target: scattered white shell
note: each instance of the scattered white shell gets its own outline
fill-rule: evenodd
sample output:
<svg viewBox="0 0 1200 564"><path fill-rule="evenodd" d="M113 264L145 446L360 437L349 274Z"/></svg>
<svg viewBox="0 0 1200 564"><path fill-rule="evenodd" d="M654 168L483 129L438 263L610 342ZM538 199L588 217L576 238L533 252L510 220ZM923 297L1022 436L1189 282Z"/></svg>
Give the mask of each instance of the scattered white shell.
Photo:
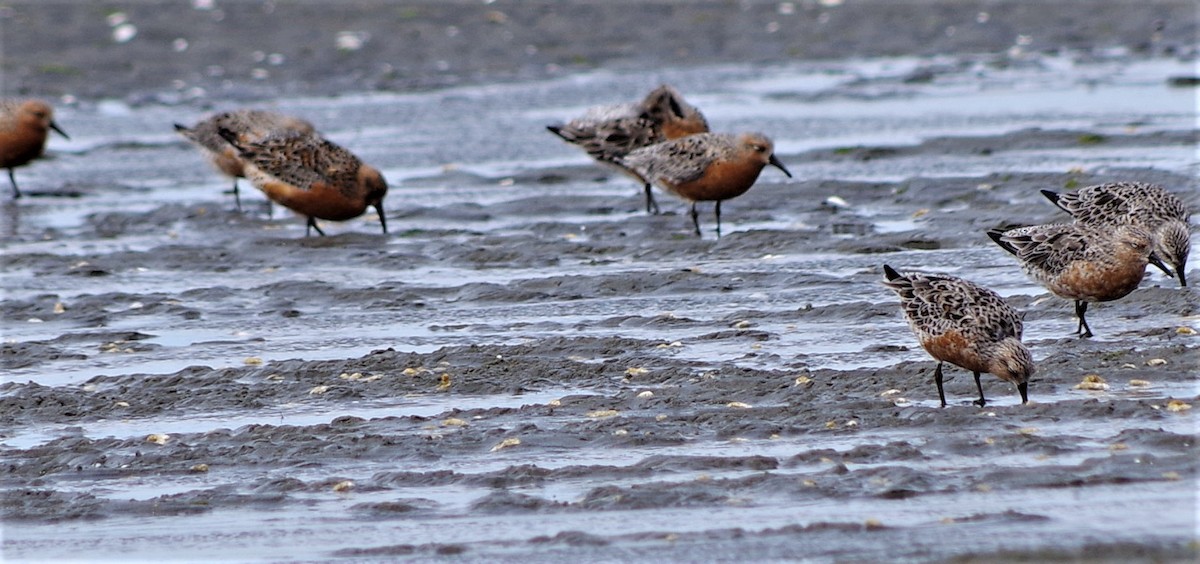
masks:
<svg viewBox="0 0 1200 564"><path fill-rule="evenodd" d="M446 426L453 426L460 427L469 425L465 420L460 419L451 417L446 419L441 422L441 425Z"/></svg>
<svg viewBox="0 0 1200 564"><path fill-rule="evenodd" d="M630 367L625 370L625 374L628 376L638 376L646 374L650 371L644 368L638 367Z"/></svg>
<svg viewBox="0 0 1200 564"><path fill-rule="evenodd" d="M1078 389L1092 391L1106 391L1110 389L1110 386L1098 374L1089 374L1084 376L1083 380L1073 388Z"/></svg>
<svg viewBox="0 0 1200 564"><path fill-rule="evenodd" d="M752 405L743 402L737 401L726 403L726 407L730 408L739 409L745 409L752 408Z"/></svg>
<svg viewBox="0 0 1200 564"><path fill-rule="evenodd" d="M1148 387L1152 385L1150 381L1142 379L1132 379L1127 383L1131 387Z"/></svg>
<svg viewBox="0 0 1200 564"><path fill-rule="evenodd" d="M259 357L247 357L243 360L243 364L253 366L258 366L263 364L263 359Z"/></svg>
<svg viewBox="0 0 1200 564"><path fill-rule="evenodd" d="M189 468L190 471L200 473L204 473L209 471L209 465L204 463L200 463L194 465Z"/></svg>
<svg viewBox="0 0 1200 564"><path fill-rule="evenodd" d="M324 393L329 390L329 385L319 385L314 387L309 390L309 395L319 395Z"/></svg>
<svg viewBox="0 0 1200 564"><path fill-rule="evenodd" d="M836 208L849 208L850 206L848 202L839 196L830 196L825 199L824 202L827 205Z"/></svg>
<svg viewBox="0 0 1200 564"><path fill-rule="evenodd" d="M351 490L355 485L354 481L348 480L340 481L333 485L332 489L336 492L345 492Z"/></svg>
<svg viewBox="0 0 1200 564"><path fill-rule="evenodd" d="M148 442L161 445L166 444L170 438L170 435L158 433L154 433L147 436L145 441Z"/></svg>
<svg viewBox="0 0 1200 564"><path fill-rule="evenodd" d="M794 386L798 386L808 384L812 382L812 379L805 375L802 375L795 378L794 382Z"/></svg>
<svg viewBox="0 0 1200 564"><path fill-rule="evenodd" d="M1180 400L1169 400L1166 406L1167 411L1174 412L1180 412L1192 409L1192 405L1189 404Z"/></svg>
<svg viewBox="0 0 1200 564"><path fill-rule="evenodd" d="M888 397L900 394L902 390L896 389L890 389L885 391L880 394L881 397Z"/></svg>
<svg viewBox="0 0 1200 564"><path fill-rule="evenodd" d="M1191 327L1185 326L1181 326L1176 329L1176 333L1182 335L1196 335L1197 331Z"/></svg>
<svg viewBox="0 0 1200 564"><path fill-rule="evenodd" d="M650 398L654 396L654 392L648 390L647 391L643 391L637 394L638 399L639 398Z"/></svg>
<svg viewBox="0 0 1200 564"><path fill-rule="evenodd" d="M606 410L597 410L588 412L586 415L589 418L604 418L613 417L619 415L619 411L611 409Z"/></svg>
<svg viewBox="0 0 1200 564"><path fill-rule="evenodd" d="M1146 365L1152 367L1162 366L1168 364L1167 360L1160 358L1154 358L1146 361Z"/></svg>
<svg viewBox="0 0 1200 564"><path fill-rule="evenodd" d="M511 437L503 440L491 448L489 452L495 452L507 448L515 446L522 444L521 443L520 439L515 437Z"/></svg>

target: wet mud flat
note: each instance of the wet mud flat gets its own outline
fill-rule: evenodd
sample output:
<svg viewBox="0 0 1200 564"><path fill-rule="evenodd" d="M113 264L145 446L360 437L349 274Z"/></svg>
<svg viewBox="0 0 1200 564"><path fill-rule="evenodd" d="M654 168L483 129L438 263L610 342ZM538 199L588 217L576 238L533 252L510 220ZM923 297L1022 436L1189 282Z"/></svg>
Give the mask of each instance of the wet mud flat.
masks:
<svg viewBox="0 0 1200 564"><path fill-rule="evenodd" d="M1013 560L1188 561L1197 558L1199 298L1152 269L1130 297L1088 310L1095 339L1075 339L1073 307L1036 286L983 234L987 228L1065 220L1039 193L1117 180L1160 182L1197 209L1195 91L1169 83L1192 68L1191 59L1071 52L990 56L947 56L597 72L427 91L282 98L269 106L303 117L383 171L390 183L387 236L372 217L323 225L330 237L303 237L303 221L244 191L245 213L235 213L227 185L170 128L202 117L210 107L104 100L65 106L58 117L73 139L51 141L52 158L17 172L28 197L0 208L4 248L0 404L0 501L4 559L421 560L442 557L468 561L654 560L973 561ZM644 215L639 187L594 165L541 128L616 97L631 98L663 81L678 85L720 131L766 131L796 179L766 170L755 189L723 206L724 237L712 233L711 206L702 207L703 238L693 236L684 204L660 194L663 216ZM948 408L938 408L932 363L909 334L893 295L879 284L882 266L950 272L994 288L1026 314L1026 337L1038 366L1026 406L1004 382L985 375L986 408L975 407L971 375L947 369Z"/></svg>

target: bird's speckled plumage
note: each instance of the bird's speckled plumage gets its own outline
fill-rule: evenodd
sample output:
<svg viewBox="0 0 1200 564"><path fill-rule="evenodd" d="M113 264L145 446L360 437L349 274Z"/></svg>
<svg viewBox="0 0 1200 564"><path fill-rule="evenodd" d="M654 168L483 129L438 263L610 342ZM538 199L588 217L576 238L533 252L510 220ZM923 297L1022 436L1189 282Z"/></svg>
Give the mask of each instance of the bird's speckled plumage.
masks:
<svg viewBox="0 0 1200 564"><path fill-rule="evenodd" d="M218 133L223 129L236 135L241 143L253 143L274 135L302 134L307 135L316 133L313 125L305 120L273 111L253 109L241 109L233 111L218 113L198 122L191 128L175 123L175 129L202 150L215 168L234 179L233 191L238 209L241 209L237 178L245 177L244 164L236 148Z"/></svg>
<svg viewBox="0 0 1200 564"><path fill-rule="evenodd" d="M382 202L387 190L386 182L378 170L364 163L348 150L317 135L291 131L277 132L255 141L243 141L233 132L221 128L218 133L239 150L239 156L245 163L245 177L274 201L308 217L308 225L323 235L314 218L342 221L358 217L369 206L376 207L383 231L387 231Z"/></svg>
<svg viewBox="0 0 1200 564"><path fill-rule="evenodd" d="M1171 268L1163 271L1168 275L1177 277L1182 285L1186 287L1186 264L1190 251L1189 212L1181 199L1158 185L1140 182L1115 182L1085 187L1074 192L1058 193L1048 190L1041 191L1048 199L1078 222L1100 226L1138 225L1150 231L1154 239L1154 254Z"/></svg>
<svg viewBox="0 0 1200 564"><path fill-rule="evenodd" d="M992 230L987 233L1000 247L1017 257L1026 273L1057 296L1075 301L1079 325L1078 333L1086 337L1092 334L1086 323L1085 314L1088 302L1110 301L1122 298L1137 288L1151 259L1152 236L1144 228L1134 225L1112 227L1074 223L1031 226L1004 231Z"/></svg>
<svg viewBox="0 0 1200 564"><path fill-rule="evenodd" d="M581 116L565 124L546 127L567 142L581 147L595 160L615 167L641 181L641 177L620 163L620 159L635 149L709 130L707 120L699 110L686 102L681 94L672 86L664 84L652 91L641 101L590 108ZM651 192L646 192L647 211L658 211Z"/></svg>
<svg viewBox="0 0 1200 564"><path fill-rule="evenodd" d="M941 362L948 362L973 372L981 397L975 402L981 406L986 404L979 380L981 372L991 373L1017 386L1023 402L1027 401L1028 378L1036 371L1031 356L1021 340L1023 330L1022 315L1008 304L995 292L964 279L944 274L918 273L901 274L884 264L885 278L883 284L898 294L906 320L922 345L939 363L934 375L942 405L946 405L941 378Z"/></svg>
<svg viewBox="0 0 1200 564"><path fill-rule="evenodd" d="M44 101L33 99L1 99L0 104L0 168L7 168L13 191L13 198L19 198L21 193L15 179L14 168L25 165L43 155L49 131L52 130L69 139L67 135L54 121L52 107Z"/></svg>
<svg viewBox="0 0 1200 564"><path fill-rule="evenodd" d="M699 201L716 201L717 234L720 234L720 201L740 196L752 187L764 167L769 164L777 167L791 178L791 174L775 156L771 139L760 133L729 134L725 133L700 133L634 150L620 161L646 180L648 188L653 183L691 203L691 214L696 234L700 234L695 204Z"/></svg>

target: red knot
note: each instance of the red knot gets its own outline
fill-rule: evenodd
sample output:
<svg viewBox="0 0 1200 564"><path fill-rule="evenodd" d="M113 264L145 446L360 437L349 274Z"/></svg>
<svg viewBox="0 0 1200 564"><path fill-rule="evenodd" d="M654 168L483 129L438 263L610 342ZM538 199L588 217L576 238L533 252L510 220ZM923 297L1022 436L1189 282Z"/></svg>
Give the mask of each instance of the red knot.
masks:
<svg viewBox="0 0 1200 564"><path fill-rule="evenodd" d="M381 173L344 148L317 135L288 131L276 132L255 141L243 141L234 131L219 129L218 134L237 148L245 166L245 177L272 200L307 217L306 237L313 228L321 235L325 234L316 223L316 219L342 221L361 216L369 205L376 209L384 234L388 231L382 204L388 187Z"/></svg>
<svg viewBox="0 0 1200 564"><path fill-rule="evenodd" d="M176 130L202 150L216 169L233 178L233 192L238 211L242 210L237 179L245 177L244 164L236 148L219 134L219 129L225 129L235 134L242 143L253 143L274 134L284 134L291 132L308 135L315 132L312 124L302 119L271 111L252 109L243 109L234 111L218 113L198 122L190 128L179 124L174 125Z"/></svg>
<svg viewBox="0 0 1200 564"><path fill-rule="evenodd" d="M1058 193L1048 190L1041 191L1054 204L1071 215L1077 222L1111 227L1129 224L1141 226L1152 234L1154 240L1153 253L1169 267L1164 273L1178 278L1181 286L1186 286L1186 264L1190 249L1189 213L1181 199L1158 185L1140 182L1116 182L1085 187L1070 193Z"/></svg>
<svg viewBox="0 0 1200 564"><path fill-rule="evenodd" d="M696 207L697 201L715 201L716 233L720 237L721 202L741 195L752 187L764 167L769 164L778 168L790 178L791 174L775 156L772 141L761 133L722 134L716 133L701 133L637 149L619 161L645 179L645 189L649 192L651 183L655 183L691 203L690 213L696 234L701 235Z"/></svg>
<svg viewBox="0 0 1200 564"><path fill-rule="evenodd" d="M661 142L709 131L708 123L700 111L686 102L678 91L665 83L649 93L642 101L590 108L584 115L563 125L551 125L546 128L568 142L582 148L597 161L613 166L645 184L644 179L620 163L620 159L634 150ZM657 214L659 210L650 188L645 186L647 212Z"/></svg>
<svg viewBox="0 0 1200 564"><path fill-rule="evenodd" d="M40 100L0 99L0 167L7 168L13 191L13 199L20 198L21 194L15 179L14 168L25 165L43 155L48 133L51 129L69 140L68 135L53 121L53 108L47 103Z"/></svg>
<svg viewBox="0 0 1200 564"><path fill-rule="evenodd" d="M1085 319L1088 303L1111 301L1122 298L1137 288L1150 261L1161 262L1151 256L1152 238L1149 232L1139 226L1125 225L1115 228L1075 223L1032 226L1003 231L995 228L987 233L1001 248L1016 256L1027 274L1057 296L1074 301L1076 314L1079 321L1077 332L1082 338L1094 335Z"/></svg>
<svg viewBox="0 0 1200 564"><path fill-rule="evenodd" d="M1021 341L1023 329L1022 315L994 292L967 280L943 274L912 273L901 274L884 264L885 279L882 283L899 295L902 309L910 327L925 350L938 362L934 375L942 408L947 405L944 395L942 365L947 362L973 372L980 398L973 403L983 407L986 403L980 380L981 373L987 372L1016 385L1023 404L1028 402L1028 380L1036 371L1030 352Z"/></svg>

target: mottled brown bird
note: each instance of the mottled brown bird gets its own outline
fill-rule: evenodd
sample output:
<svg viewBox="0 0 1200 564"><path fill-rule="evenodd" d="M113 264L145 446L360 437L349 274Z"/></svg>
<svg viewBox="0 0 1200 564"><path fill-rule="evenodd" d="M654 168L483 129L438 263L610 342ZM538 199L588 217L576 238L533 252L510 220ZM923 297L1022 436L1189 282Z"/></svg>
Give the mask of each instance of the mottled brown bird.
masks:
<svg viewBox="0 0 1200 564"><path fill-rule="evenodd" d="M996 229L987 232L988 236L1006 251L1016 256L1027 274L1055 295L1074 301L1078 323L1077 334L1084 338L1094 336L1085 319L1088 303L1111 301L1122 298L1136 289L1143 278L1147 264L1153 261L1162 268L1166 268L1152 253L1153 238L1146 229L1133 225L1125 225L1115 228L1074 223L1031 226L1004 231Z"/></svg>
<svg viewBox="0 0 1200 564"><path fill-rule="evenodd" d="M237 149L219 134L219 130L224 129L236 135L240 143L251 143L262 140L272 135L282 135L290 133L311 134L315 132L312 124L302 119L272 111L253 109L243 109L233 111L217 113L189 127L177 123L173 126L179 133L199 147L217 170L233 178L233 192L237 209L242 210L237 178L245 178L244 164Z"/></svg>
<svg viewBox="0 0 1200 564"><path fill-rule="evenodd" d="M790 178L791 174L774 154L772 140L760 133L726 134L718 133L700 133L635 150L619 161L645 179L647 191L653 183L691 203L690 212L696 234L701 235L696 207L698 201L715 201L716 233L720 237L721 202L741 195L750 189L765 166L769 164L778 168Z"/></svg>
<svg viewBox="0 0 1200 564"><path fill-rule="evenodd" d="M547 129L566 141L582 148L597 161L612 166L645 184L645 179L622 164L620 159L636 149L697 133L709 132L708 122L700 111L686 102L680 93L672 86L664 84L652 91L641 101L590 108L584 115L565 124L547 126ZM645 186L647 212L656 214L660 211L650 188Z"/></svg>
<svg viewBox="0 0 1200 564"><path fill-rule="evenodd" d="M938 363L934 375L942 408L946 406L943 384L942 363L948 362L973 372L980 398L973 402L982 407L986 402L980 381L980 373L987 372L1016 385L1023 404L1028 402L1028 380L1036 371L1030 352L1021 341L1023 329L1022 315L1008 304L996 293L975 283L950 275L919 273L901 274L884 264L885 279L883 284L897 293L901 300L901 306L910 327L923 347Z"/></svg>
<svg viewBox="0 0 1200 564"><path fill-rule="evenodd" d="M304 134L293 131L277 132L257 141L242 141L235 132L219 128L219 134L237 149L244 164L245 177L272 200L307 217L306 237L312 228L324 236L315 219L342 221L361 216L368 207L375 207L384 232L388 232L382 203L389 187L378 169L365 164L348 150L315 134Z"/></svg>

